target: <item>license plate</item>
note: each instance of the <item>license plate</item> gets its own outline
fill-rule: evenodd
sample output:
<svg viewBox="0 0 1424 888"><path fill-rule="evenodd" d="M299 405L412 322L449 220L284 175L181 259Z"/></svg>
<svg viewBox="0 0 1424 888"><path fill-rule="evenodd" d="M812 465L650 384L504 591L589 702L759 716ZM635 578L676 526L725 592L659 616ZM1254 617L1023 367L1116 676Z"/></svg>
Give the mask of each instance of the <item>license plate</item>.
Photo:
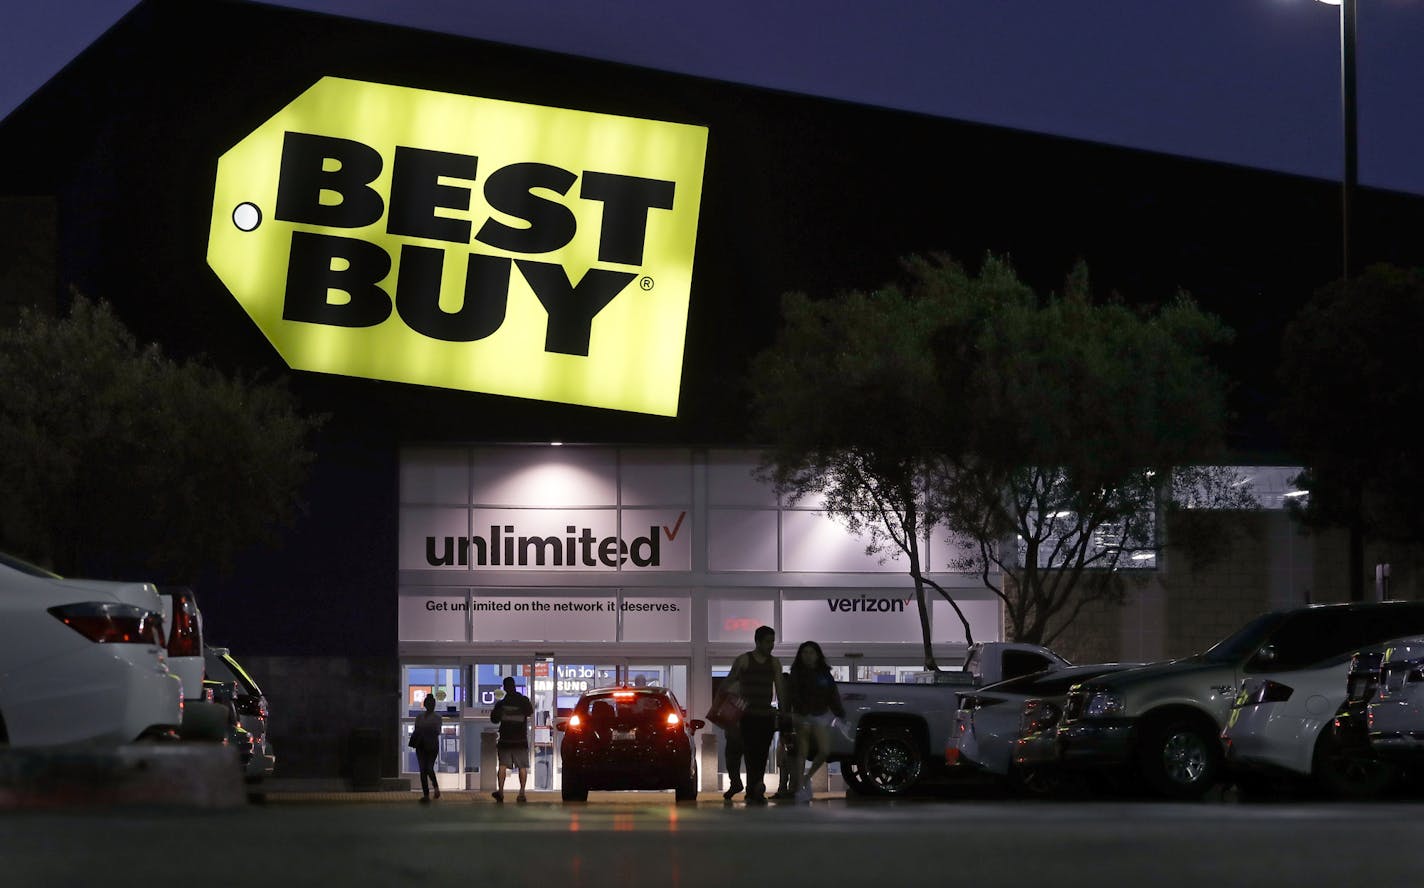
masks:
<svg viewBox="0 0 1424 888"><path fill-rule="evenodd" d="M631 729L629 730L612 730L612 739L616 741L632 741L635 737L635 731Z"/></svg>

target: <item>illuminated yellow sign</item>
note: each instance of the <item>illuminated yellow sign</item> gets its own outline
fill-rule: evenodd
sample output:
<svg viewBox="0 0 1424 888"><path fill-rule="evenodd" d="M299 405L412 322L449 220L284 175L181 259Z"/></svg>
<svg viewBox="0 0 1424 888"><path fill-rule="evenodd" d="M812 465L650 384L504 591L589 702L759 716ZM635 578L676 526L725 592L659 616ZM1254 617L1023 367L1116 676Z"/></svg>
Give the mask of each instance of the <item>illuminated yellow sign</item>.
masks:
<svg viewBox="0 0 1424 888"><path fill-rule="evenodd" d="M208 251L209 263L291 368L663 415L676 415L707 132L701 127L523 104L325 77L222 156L217 173Z"/></svg>

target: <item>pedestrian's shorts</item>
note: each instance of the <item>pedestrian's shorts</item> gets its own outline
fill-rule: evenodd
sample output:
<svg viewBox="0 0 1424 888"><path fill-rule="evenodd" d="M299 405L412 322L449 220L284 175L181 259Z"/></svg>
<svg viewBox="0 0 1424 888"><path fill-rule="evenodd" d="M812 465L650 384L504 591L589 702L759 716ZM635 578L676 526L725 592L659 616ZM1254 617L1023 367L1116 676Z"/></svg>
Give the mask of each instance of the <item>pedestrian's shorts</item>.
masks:
<svg viewBox="0 0 1424 888"><path fill-rule="evenodd" d="M518 747L497 747L498 767L529 769L529 755L527 746Z"/></svg>

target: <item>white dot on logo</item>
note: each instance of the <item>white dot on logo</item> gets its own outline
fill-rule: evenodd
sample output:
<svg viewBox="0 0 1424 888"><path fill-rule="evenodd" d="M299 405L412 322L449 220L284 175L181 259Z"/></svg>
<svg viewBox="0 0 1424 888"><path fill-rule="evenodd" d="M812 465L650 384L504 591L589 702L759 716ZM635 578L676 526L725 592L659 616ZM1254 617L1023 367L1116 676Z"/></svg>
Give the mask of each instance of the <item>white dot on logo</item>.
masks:
<svg viewBox="0 0 1424 888"><path fill-rule="evenodd" d="M245 202L238 205L234 210L232 216L233 223L240 231L249 232L255 229L261 224L262 216L260 209L254 204L249 202Z"/></svg>

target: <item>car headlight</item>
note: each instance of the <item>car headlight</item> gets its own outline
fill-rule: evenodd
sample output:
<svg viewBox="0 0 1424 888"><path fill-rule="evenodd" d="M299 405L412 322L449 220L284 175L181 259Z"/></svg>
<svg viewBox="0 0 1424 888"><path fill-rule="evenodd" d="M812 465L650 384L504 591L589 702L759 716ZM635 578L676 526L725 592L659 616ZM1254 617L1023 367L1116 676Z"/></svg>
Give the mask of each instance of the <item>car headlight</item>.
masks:
<svg viewBox="0 0 1424 888"><path fill-rule="evenodd" d="M1103 718L1121 716L1125 711L1125 700L1121 693L1109 691L1090 691L1087 695L1083 712L1085 718Z"/></svg>

